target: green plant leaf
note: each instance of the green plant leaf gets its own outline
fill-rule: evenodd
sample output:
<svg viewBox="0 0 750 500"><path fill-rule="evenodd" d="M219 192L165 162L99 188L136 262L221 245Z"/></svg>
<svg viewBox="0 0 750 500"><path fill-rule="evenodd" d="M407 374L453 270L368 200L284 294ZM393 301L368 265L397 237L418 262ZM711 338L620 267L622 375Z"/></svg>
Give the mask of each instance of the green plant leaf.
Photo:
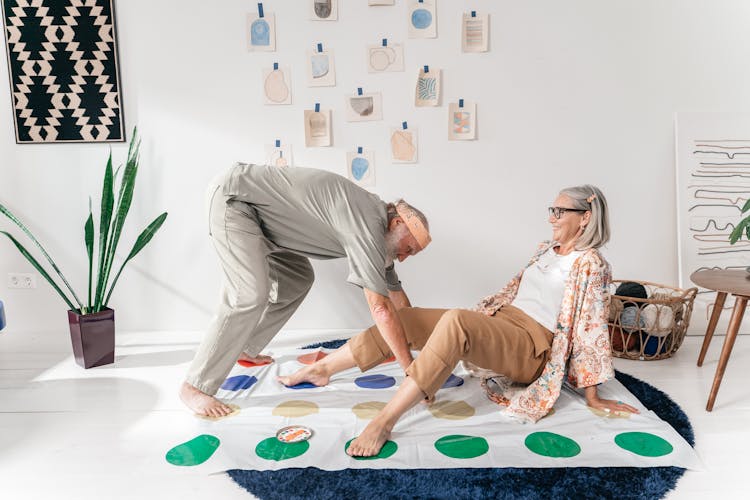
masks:
<svg viewBox="0 0 750 500"><path fill-rule="evenodd" d="M9 238L20 252L32 265L50 284L57 292L66 303L70 309L80 314L81 313L80 309L77 309L51 277L36 259L30 254L26 248L9 233L5 231L0 231L3 234Z"/></svg>
<svg viewBox="0 0 750 500"><path fill-rule="evenodd" d="M106 307L109 302L112 292L126 264L133 258L148 244L167 218L168 213L164 212L153 221L141 232L129 254L121 266L113 281L106 299L103 306Z"/></svg>
<svg viewBox="0 0 750 500"><path fill-rule="evenodd" d="M99 247L97 281L95 297L93 307L93 312L98 312L100 309L106 286L104 279L105 275L104 271L106 262L109 235L112 218L114 203L114 177L112 163L112 154L110 149L108 161L106 166L102 189L101 202L99 232Z"/></svg>
<svg viewBox="0 0 750 500"><path fill-rule="evenodd" d="M750 218L745 218L737 224L733 230L730 234L729 242L733 245L740 239L742 235L744 230L750 222Z"/></svg>
<svg viewBox="0 0 750 500"><path fill-rule="evenodd" d="M0 204L0 212L8 218L22 230L41 252L57 274L61 279L79 306L78 310L82 309L83 305L78 297L63 274L44 248L25 225L8 209L4 205ZM71 309L75 309L72 306Z"/></svg>
<svg viewBox="0 0 750 500"><path fill-rule="evenodd" d="M748 199L743 206L741 210L742 213L744 213L749 210L750 210L750 199Z"/></svg>
<svg viewBox="0 0 750 500"><path fill-rule="evenodd" d="M94 228L93 215L91 209L91 204L90 202L89 211L89 215L85 224L85 242L87 253L89 267L88 272L88 301L85 313L91 310L92 302L92 284L94 240Z"/></svg>

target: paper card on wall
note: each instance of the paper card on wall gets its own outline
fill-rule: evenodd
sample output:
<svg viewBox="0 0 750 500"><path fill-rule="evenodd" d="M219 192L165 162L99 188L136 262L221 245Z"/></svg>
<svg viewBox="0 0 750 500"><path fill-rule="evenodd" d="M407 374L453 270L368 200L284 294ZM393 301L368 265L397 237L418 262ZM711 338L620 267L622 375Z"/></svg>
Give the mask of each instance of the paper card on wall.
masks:
<svg viewBox="0 0 750 500"><path fill-rule="evenodd" d="M426 73L424 67L419 72L415 92L415 105L419 107L432 106L438 106L440 101L442 71L440 69L428 68Z"/></svg>
<svg viewBox="0 0 750 500"><path fill-rule="evenodd" d="M489 45L489 14L482 14L476 13L476 17L469 13L464 13L462 19L462 29L461 33L462 47L462 52L484 52L488 51Z"/></svg>
<svg viewBox="0 0 750 500"><path fill-rule="evenodd" d="M265 146L266 156L266 164L279 167L293 167L292 149L291 145L287 144L278 146L274 144L268 144Z"/></svg>
<svg viewBox="0 0 750 500"><path fill-rule="evenodd" d="M268 51L272 52L276 50L275 41L275 18L274 14L265 12L263 17L260 17L258 13L250 13L247 17L247 36L248 50L253 51Z"/></svg>
<svg viewBox="0 0 750 500"><path fill-rule="evenodd" d="M313 51L308 51L307 71L308 77L308 86L312 87L335 86L336 84L334 55L332 50L319 51L315 50Z"/></svg>
<svg viewBox="0 0 750 500"><path fill-rule="evenodd" d="M404 71L404 59L403 46L400 44L388 44L385 46L381 45L376 45L368 46L367 53L367 62L368 72L372 73L393 72Z"/></svg>
<svg viewBox="0 0 750 500"><path fill-rule="evenodd" d="M363 148L361 153L356 150L347 153L347 172L348 178L357 184L363 187L370 187L375 185L375 172L374 151Z"/></svg>
<svg viewBox="0 0 750 500"><path fill-rule="evenodd" d="M336 21L338 18L338 0L307 0L310 2L311 10L311 19L319 21Z"/></svg>
<svg viewBox="0 0 750 500"><path fill-rule="evenodd" d="M373 121L382 120L382 95L379 93L363 93L362 95L356 94L346 96L345 105L347 117L347 121L351 122L366 121Z"/></svg>
<svg viewBox="0 0 750 500"><path fill-rule="evenodd" d="M436 0L409 0L409 17L408 21L409 31L409 38L437 38Z"/></svg>
<svg viewBox="0 0 750 500"><path fill-rule="evenodd" d="M449 140L476 140L476 103L464 101L462 108L459 103L449 103Z"/></svg>
<svg viewBox="0 0 750 500"><path fill-rule="evenodd" d="M263 69L263 91L264 103L268 105L283 105L292 103L290 71L288 67L284 67L278 66L275 70L274 67Z"/></svg>
<svg viewBox="0 0 750 500"><path fill-rule="evenodd" d="M368 0L368 5L371 6L391 6L395 4L395 0Z"/></svg>
<svg viewBox="0 0 750 500"><path fill-rule="evenodd" d="M331 110L321 110L317 112L312 110L304 110L305 144L308 147L324 147L331 146L332 142L331 138L332 134L331 123Z"/></svg>
<svg viewBox="0 0 750 500"><path fill-rule="evenodd" d="M391 128L390 133L390 145L392 162L397 163L416 163L418 156L418 150L417 129L407 128L409 129L397 128Z"/></svg>

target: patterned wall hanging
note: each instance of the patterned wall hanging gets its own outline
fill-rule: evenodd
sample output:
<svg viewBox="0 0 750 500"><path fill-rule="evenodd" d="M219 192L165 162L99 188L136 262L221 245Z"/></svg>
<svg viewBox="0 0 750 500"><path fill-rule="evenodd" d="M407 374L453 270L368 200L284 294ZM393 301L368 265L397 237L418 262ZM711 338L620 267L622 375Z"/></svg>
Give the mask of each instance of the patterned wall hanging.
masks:
<svg viewBox="0 0 750 500"><path fill-rule="evenodd" d="M17 143L100 142L121 142L125 140L117 51L113 0L0 0L2 3L13 110Z"/></svg>

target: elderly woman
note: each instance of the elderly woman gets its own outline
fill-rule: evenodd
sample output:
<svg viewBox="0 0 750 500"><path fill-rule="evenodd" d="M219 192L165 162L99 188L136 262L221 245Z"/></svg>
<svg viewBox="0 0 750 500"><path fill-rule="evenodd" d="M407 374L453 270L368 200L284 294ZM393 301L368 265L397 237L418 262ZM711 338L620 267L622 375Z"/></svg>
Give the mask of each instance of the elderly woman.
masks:
<svg viewBox="0 0 750 500"><path fill-rule="evenodd" d="M601 190L589 184L562 190L549 210L549 221L552 226L552 241L542 243L528 265L498 293L483 299L473 311L457 309L447 310L406 308L399 311L410 347L422 351L406 370L407 376L394 397L351 444L347 452L354 456L375 456L388 438L396 422L407 410L423 399L431 400L461 359L488 372L497 373L529 386L514 394L489 393L490 399L504 406L508 415L522 421L536 422L550 411L559 396L566 373L570 384L583 388L588 406L608 412L639 412L636 408L621 402L598 398L597 385L613 378L613 371L607 325L610 266L597 249L609 240L607 204ZM336 352L288 377L280 377L281 382L290 385L306 381L325 386L333 373L356 366L364 372L391 356L388 346L374 326L351 339Z"/></svg>

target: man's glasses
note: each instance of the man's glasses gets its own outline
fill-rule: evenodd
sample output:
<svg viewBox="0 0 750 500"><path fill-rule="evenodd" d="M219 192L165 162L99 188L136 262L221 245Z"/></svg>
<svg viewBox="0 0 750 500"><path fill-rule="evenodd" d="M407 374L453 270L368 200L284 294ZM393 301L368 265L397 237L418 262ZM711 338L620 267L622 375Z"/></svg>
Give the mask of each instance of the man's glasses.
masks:
<svg viewBox="0 0 750 500"><path fill-rule="evenodd" d="M577 209L561 207L548 207L549 215L553 216L558 220L567 212L574 212L583 213L587 211L586 209Z"/></svg>

